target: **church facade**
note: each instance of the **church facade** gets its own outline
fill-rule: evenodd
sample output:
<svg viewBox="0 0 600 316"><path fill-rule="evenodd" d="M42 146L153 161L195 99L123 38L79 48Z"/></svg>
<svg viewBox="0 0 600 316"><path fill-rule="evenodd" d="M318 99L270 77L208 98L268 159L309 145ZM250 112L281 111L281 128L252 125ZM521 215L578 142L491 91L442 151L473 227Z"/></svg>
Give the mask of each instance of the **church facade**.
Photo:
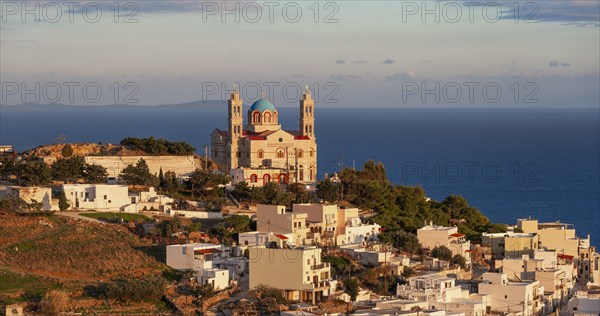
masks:
<svg viewBox="0 0 600 316"><path fill-rule="evenodd" d="M219 166L220 170L229 174L234 185L245 180L250 186L262 186L270 182L276 182L282 184L300 183L309 184L316 182L317 166L317 147L314 129L314 102L308 89L303 94L300 101L299 130L284 130L278 121L279 113L273 104L267 100L261 99L253 103L246 113L247 123L243 126L243 102L237 90L231 93L228 102L228 130L215 129L211 135L211 157Z"/></svg>

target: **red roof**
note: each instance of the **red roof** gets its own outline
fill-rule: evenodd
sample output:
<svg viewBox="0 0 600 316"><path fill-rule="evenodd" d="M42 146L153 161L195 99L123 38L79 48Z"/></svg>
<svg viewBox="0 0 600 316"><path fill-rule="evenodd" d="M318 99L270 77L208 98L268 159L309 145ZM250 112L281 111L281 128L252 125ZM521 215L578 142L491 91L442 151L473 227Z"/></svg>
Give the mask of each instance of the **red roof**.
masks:
<svg viewBox="0 0 600 316"><path fill-rule="evenodd" d="M285 240L289 239L289 238L281 234L275 234L273 235L283 240Z"/></svg>
<svg viewBox="0 0 600 316"><path fill-rule="evenodd" d="M262 136L254 135L250 135L246 136L248 139L253 140L266 140L266 137Z"/></svg>
<svg viewBox="0 0 600 316"><path fill-rule="evenodd" d="M562 259L573 260L574 256L567 255L563 254L558 254L557 257Z"/></svg>
<svg viewBox="0 0 600 316"><path fill-rule="evenodd" d="M466 236L464 234L458 233L452 233L454 234L450 234L449 236L458 238Z"/></svg>
<svg viewBox="0 0 600 316"><path fill-rule="evenodd" d="M209 254L219 253L223 252L215 248L207 248L205 249L198 249L193 252L196 254Z"/></svg>

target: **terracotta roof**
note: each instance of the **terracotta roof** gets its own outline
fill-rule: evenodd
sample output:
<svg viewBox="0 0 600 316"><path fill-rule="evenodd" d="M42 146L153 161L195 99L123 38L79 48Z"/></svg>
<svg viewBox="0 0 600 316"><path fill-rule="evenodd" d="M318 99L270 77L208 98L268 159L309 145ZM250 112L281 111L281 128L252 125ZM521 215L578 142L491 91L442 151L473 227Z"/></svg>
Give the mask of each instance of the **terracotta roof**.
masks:
<svg viewBox="0 0 600 316"><path fill-rule="evenodd" d="M567 255L563 254L558 254L557 257L562 259L573 260L574 256Z"/></svg>
<svg viewBox="0 0 600 316"><path fill-rule="evenodd" d="M285 240L289 239L289 238L281 234L275 234L273 235L283 240Z"/></svg>
<svg viewBox="0 0 600 316"><path fill-rule="evenodd" d="M247 135L246 137L251 140L266 140L266 137L262 136L254 135Z"/></svg>
<svg viewBox="0 0 600 316"><path fill-rule="evenodd" d="M205 249L198 249L193 252L196 254L209 254L219 253L223 252L215 248L207 248Z"/></svg>
<svg viewBox="0 0 600 316"><path fill-rule="evenodd" d="M458 233L452 233L454 234L450 234L449 236L458 238L466 236L464 234Z"/></svg>

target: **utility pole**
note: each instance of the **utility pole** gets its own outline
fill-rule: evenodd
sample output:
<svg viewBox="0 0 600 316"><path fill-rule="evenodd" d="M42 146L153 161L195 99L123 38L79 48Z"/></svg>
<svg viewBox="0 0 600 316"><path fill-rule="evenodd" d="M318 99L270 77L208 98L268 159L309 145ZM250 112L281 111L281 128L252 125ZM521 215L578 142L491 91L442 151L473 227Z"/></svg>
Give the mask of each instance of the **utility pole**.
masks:
<svg viewBox="0 0 600 316"><path fill-rule="evenodd" d="M207 169L208 159L208 147L205 143L204 148L205 164L205 168L203 169L207 170L208 168Z"/></svg>

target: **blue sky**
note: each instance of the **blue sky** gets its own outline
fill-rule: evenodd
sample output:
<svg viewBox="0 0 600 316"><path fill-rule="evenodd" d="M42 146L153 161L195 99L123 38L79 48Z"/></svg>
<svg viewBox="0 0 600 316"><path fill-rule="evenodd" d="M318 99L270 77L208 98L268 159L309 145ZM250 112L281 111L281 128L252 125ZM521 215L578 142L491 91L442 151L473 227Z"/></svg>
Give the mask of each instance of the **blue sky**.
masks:
<svg viewBox="0 0 600 316"><path fill-rule="evenodd" d="M256 85L266 94L271 81L274 103L286 106L294 99L297 86L319 87L320 103L327 106L413 106L436 105L463 106L570 106L598 104L600 39L599 1L519 1L517 14L513 2L501 3L500 11L492 2L482 2L476 6L471 2L376 1L292 2L124 1L119 2L119 13L115 18L114 2L83 1L72 12L65 3L52 1L3 1L2 6L0 72L2 82L33 87L56 83L63 88L60 103L67 103L64 82L96 83L104 95L97 103L85 101L76 89L73 104L113 104L114 82L120 87L116 100L119 104L132 92L137 104L148 105L190 102L206 98L221 98L222 93L203 93L212 82L229 90L235 81L245 88L244 98L251 100L257 98ZM3 84L4 103L12 104L30 100ZM37 12L40 22L32 14L23 16L23 8ZM469 85L473 88L474 98L469 100ZM103 15L94 22L98 7ZM61 18L57 18L56 8L62 8ZM223 8L230 11L222 21ZM303 14L295 15L299 7ZM288 87L284 100L284 86ZM424 90L435 91L424 95ZM498 89L502 95L496 99Z"/></svg>

